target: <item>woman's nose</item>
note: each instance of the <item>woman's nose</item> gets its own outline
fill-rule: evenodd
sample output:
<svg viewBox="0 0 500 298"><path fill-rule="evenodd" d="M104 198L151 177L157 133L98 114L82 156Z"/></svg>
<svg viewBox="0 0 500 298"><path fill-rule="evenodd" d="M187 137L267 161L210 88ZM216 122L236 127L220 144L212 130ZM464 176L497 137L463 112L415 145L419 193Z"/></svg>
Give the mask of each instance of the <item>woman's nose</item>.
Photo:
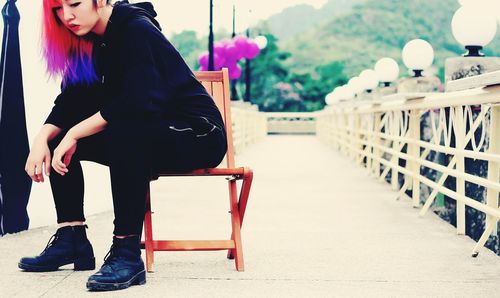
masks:
<svg viewBox="0 0 500 298"><path fill-rule="evenodd" d="M63 17L64 21L69 21L74 19L74 15L71 10L70 8L64 7L63 8Z"/></svg>

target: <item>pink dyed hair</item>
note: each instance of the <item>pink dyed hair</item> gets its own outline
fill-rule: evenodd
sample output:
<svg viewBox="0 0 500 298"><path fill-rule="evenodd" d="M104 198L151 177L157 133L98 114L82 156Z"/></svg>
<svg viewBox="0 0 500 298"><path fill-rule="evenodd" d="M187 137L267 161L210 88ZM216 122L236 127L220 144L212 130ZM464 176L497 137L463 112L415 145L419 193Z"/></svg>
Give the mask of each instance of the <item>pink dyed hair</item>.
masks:
<svg viewBox="0 0 500 298"><path fill-rule="evenodd" d="M63 85L81 83L89 84L97 80L92 59L92 51L93 45L92 40L86 37L79 37L68 30L61 22L54 11L54 7L59 6L61 0L43 0L43 6L42 43L43 55L47 64L47 70L50 76L61 76L63 79Z"/></svg>

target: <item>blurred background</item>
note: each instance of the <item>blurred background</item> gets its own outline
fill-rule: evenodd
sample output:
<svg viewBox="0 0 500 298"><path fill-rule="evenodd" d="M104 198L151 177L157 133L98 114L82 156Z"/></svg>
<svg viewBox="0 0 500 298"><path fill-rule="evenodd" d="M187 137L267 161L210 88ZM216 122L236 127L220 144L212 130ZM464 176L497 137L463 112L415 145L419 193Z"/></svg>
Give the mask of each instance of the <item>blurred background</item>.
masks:
<svg viewBox="0 0 500 298"><path fill-rule="evenodd" d="M429 66L423 70L424 76L439 78L437 85L445 81L445 58L462 56L465 50L452 33L452 19L460 6L470 2L484 8L486 2L489 11L500 16L500 0L494 0L273 0L185 0L174 3L168 1L152 0L165 35L177 48L193 70L203 69L209 45L210 4L213 3L213 38L216 47L226 46L243 37L258 43L259 48L248 57L243 56L232 64L238 71L233 71L232 99L249 102L261 112L309 112L321 110L325 107L328 95L365 69L371 69L380 58L387 57L395 60L399 67L395 74L400 80L414 76L414 72L403 63L402 50L407 43L415 39L425 40L432 46ZM21 17L19 29L28 136L31 141L39 130L48 114L59 91L59 80L55 78L49 79L45 71L45 65L41 58L40 39L42 1L18 0L17 4ZM86 206L87 214L111 209L110 190L96 185L109 185L107 169L98 165L89 163L84 165L93 175L86 175L86 196L93 197ZM41 209L48 210L31 219L30 226L34 227L53 222L55 215L52 208L44 208L48 204L52 205L49 183L33 185L28 213ZM488 57L495 57L500 55L500 41L497 36L482 51ZM336 100L350 98L359 93L349 90L349 96L336 94ZM218 67L226 65L221 60L215 61ZM433 85L434 89L442 91L443 87ZM99 198L106 198L103 204Z"/></svg>

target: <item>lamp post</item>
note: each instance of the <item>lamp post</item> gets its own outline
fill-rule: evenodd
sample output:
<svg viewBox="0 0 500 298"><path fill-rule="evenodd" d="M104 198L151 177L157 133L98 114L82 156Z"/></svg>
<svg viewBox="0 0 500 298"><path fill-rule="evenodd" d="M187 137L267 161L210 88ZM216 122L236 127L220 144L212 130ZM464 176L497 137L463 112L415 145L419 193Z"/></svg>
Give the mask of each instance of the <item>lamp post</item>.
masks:
<svg viewBox="0 0 500 298"><path fill-rule="evenodd" d="M250 59L246 58L248 59L245 59L245 94L244 101L249 102L251 101L251 68L250 70L251 64ZM246 32L247 39L248 38L250 38L250 30L249 25L250 27L249 23Z"/></svg>
<svg viewBox="0 0 500 298"><path fill-rule="evenodd" d="M471 5L467 5L459 8L454 15L451 23L453 35L458 42L469 51L462 56L467 57L481 57L485 55L480 52L481 49L492 41L496 34L497 28L497 21L494 15L483 9Z"/></svg>
<svg viewBox="0 0 500 298"><path fill-rule="evenodd" d="M361 95L364 90L361 80L358 76L355 76L350 79L347 84L348 88L352 91L353 95L353 97L358 98L360 98Z"/></svg>
<svg viewBox="0 0 500 298"><path fill-rule="evenodd" d="M392 82L396 81L399 75L399 67L397 62L391 58L385 57L378 60L375 65L374 69L380 82L382 82L384 87L389 87Z"/></svg>
<svg viewBox="0 0 500 298"><path fill-rule="evenodd" d="M347 84L340 87L339 92L339 101L344 101L352 99L356 96L355 95L351 87Z"/></svg>
<svg viewBox="0 0 500 298"><path fill-rule="evenodd" d="M500 58L496 57L485 57L481 50L493 40L497 31L497 16L493 15L498 12L500 2L491 0L475 1L468 0L466 1L459 1L462 6L457 10L453 16L451 24L452 33L455 38L467 51L460 57L451 57L445 60L445 78L446 82L489 72L500 70ZM446 83L446 90L451 91L450 87Z"/></svg>
<svg viewBox="0 0 500 298"><path fill-rule="evenodd" d="M238 90L236 88L236 82L238 82L238 80L231 80L231 100L239 100L240 98L238 94ZM231 38L235 39L234 38L236 35L236 6L233 2L233 33L231 34Z"/></svg>
<svg viewBox="0 0 500 298"><path fill-rule="evenodd" d="M414 72L414 77L421 77L424 70L432 65L434 58L434 51L431 45L427 41L420 39L415 39L410 41L405 45L403 49L402 54L403 61L407 68Z"/></svg>
<svg viewBox="0 0 500 298"><path fill-rule="evenodd" d="M365 89L367 93L370 93L377 88L379 81L377 74L374 70L370 69L366 69L361 72L359 76L361 80L361 84L363 85L364 91Z"/></svg>
<svg viewBox="0 0 500 298"><path fill-rule="evenodd" d="M255 49L251 51L255 54L246 58L245 80L246 86L245 98L244 99L245 101L250 102L251 100L251 67L250 60L253 60L258 54L262 50L266 47L268 42L266 37L264 35L260 35L255 38L256 39L250 40L249 41L249 47ZM248 28L247 31L247 38L249 38L250 32Z"/></svg>
<svg viewBox="0 0 500 298"><path fill-rule="evenodd" d="M398 93L429 92L437 92L441 86L441 82L439 78L433 75L422 76L422 72L433 64L434 56L434 51L431 45L427 41L420 39L415 39L408 42L403 49L402 54L403 61L407 68L413 71L414 75L413 77L403 79L399 83L397 89Z"/></svg>
<svg viewBox="0 0 500 298"><path fill-rule="evenodd" d="M28 229L29 219L26 209L31 189L31 180L24 171L24 167L29 151L29 146L26 125L20 54L18 29L20 20L20 15L14 0L7 0L2 10L4 25L0 67L0 235L22 231Z"/></svg>
<svg viewBox="0 0 500 298"><path fill-rule="evenodd" d="M210 10L209 28L208 49L209 55L208 70L213 72L214 68L214 44L213 23L213 0L210 0L210 5L209 12Z"/></svg>
<svg viewBox="0 0 500 298"><path fill-rule="evenodd" d="M231 80L231 100L239 100L239 96L236 87L237 80ZM236 36L236 32L235 23L236 25L235 18L235 12L236 12L235 8L235 4L233 2L232 19L232 33L231 37L233 38Z"/></svg>

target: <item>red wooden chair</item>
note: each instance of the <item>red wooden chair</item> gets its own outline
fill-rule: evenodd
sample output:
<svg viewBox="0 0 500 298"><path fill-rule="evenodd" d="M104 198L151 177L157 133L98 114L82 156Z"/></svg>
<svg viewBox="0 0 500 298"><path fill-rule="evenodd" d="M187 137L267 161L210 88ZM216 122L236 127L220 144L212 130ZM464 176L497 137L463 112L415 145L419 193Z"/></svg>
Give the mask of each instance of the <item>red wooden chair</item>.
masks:
<svg viewBox="0 0 500 298"><path fill-rule="evenodd" d="M225 124L227 136L228 148L225 160L226 164L226 168L216 167L218 168L199 169L186 173L158 173L151 177L151 181L157 180L159 177L172 176L228 176L229 196L230 209L232 228L232 234L229 240L153 240L152 223L151 198L149 189L147 194L144 224L144 232L145 238L142 242L142 248L146 250L146 266L148 272L153 272L154 255L154 251L169 251L228 250L227 258L234 259L237 271L244 271L244 264L241 240L241 227L246 207L252 181L253 173L251 169L247 167L235 167L231 117L230 110L230 103L229 80L227 69L219 71L211 71L195 72L196 77L204 86L213 98L223 117ZM242 180L238 201L238 193L236 180Z"/></svg>

